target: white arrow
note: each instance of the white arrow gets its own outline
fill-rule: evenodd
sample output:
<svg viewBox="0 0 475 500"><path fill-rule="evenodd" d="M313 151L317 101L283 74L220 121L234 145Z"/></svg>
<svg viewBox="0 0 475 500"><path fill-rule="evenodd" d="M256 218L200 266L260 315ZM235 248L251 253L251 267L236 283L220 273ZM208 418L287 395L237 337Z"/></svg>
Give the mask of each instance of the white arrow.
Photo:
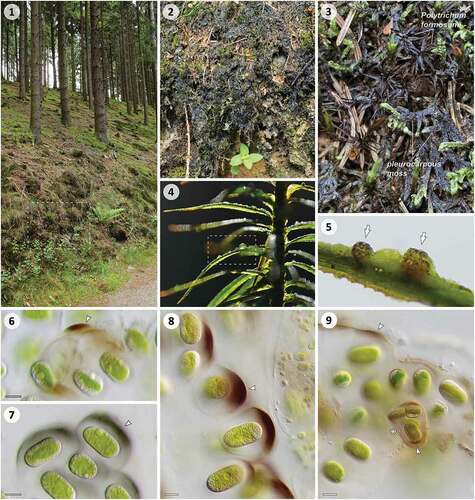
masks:
<svg viewBox="0 0 475 500"><path fill-rule="evenodd" d="M129 420L127 420L124 425L127 426L132 425L132 422Z"/></svg>
<svg viewBox="0 0 475 500"><path fill-rule="evenodd" d="M254 391L256 390L256 386L254 385L250 387L249 386L249 390Z"/></svg>
<svg viewBox="0 0 475 500"><path fill-rule="evenodd" d="M421 245L423 245L427 238L427 234L426 232L422 232L421 236L420 234L420 239Z"/></svg>
<svg viewBox="0 0 475 500"><path fill-rule="evenodd" d="M378 330L380 330L384 327L383 323L379 322L378 326Z"/></svg>
<svg viewBox="0 0 475 500"><path fill-rule="evenodd" d="M88 322L93 318L91 316L87 315L86 316L86 322Z"/></svg>
<svg viewBox="0 0 475 500"><path fill-rule="evenodd" d="M372 230L370 225L366 225L366 227L364 229L365 238L367 238L371 231Z"/></svg>
<svg viewBox="0 0 475 500"><path fill-rule="evenodd" d="M418 449L416 449L416 454L420 455L421 453L422 452Z"/></svg>

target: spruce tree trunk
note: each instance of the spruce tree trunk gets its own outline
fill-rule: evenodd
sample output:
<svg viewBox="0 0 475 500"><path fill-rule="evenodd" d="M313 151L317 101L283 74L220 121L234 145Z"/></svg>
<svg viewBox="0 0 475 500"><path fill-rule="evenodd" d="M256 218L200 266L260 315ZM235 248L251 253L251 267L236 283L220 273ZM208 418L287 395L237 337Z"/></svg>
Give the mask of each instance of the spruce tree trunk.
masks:
<svg viewBox="0 0 475 500"><path fill-rule="evenodd" d="M101 28L100 32L101 52L101 57L102 65L101 63L102 73L103 86L106 106L109 104L109 91L108 76L107 72L108 66L106 56L105 44L104 39L104 12L103 6L104 8L104 2L101 2L100 7L100 20Z"/></svg>
<svg viewBox="0 0 475 500"><path fill-rule="evenodd" d="M141 32L140 11L139 4L137 1L136 6L137 21L138 39L138 43L140 63L141 68L142 80L142 98L144 117L144 125L148 125L148 102L147 95L146 78L145 67L144 54L142 49Z"/></svg>
<svg viewBox="0 0 475 500"><path fill-rule="evenodd" d="M86 38L85 36L86 45L87 67L87 79L89 109L93 109L93 93L92 72L91 49L91 40L90 17L90 2L86 0L85 5L85 30Z"/></svg>
<svg viewBox="0 0 475 500"><path fill-rule="evenodd" d="M24 24L26 24L26 2L24 1L19 2L20 14L20 22L19 45L19 98L25 101L26 97L25 67L26 62L25 59L25 45L26 45Z"/></svg>
<svg viewBox="0 0 475 500"><path fill-rule="evenodd" d="M58 55L59 75L60 95L61 117L62 124L69 128L71 123L71 119L70 115L68 82L66 64L66 38L65 15L65 2L58 1L56 4L58 20Z"/></svg>
<svg viewBox="0 0 475 500"><path fill-rule="evenodd" d="M20 3L24 4L24 17L23 32L24 30L23 37L25 42L24 45L24 52L23 56L24 60L25 82L25 93L29 95L30 89L30 61L28 49L29 45L28 40L28 14L27 1Z"/></svg>
<svg viewBox="0 0 475 500"><path fill-rule="evenodd" d="M87 58L86 53L85 30L84 2L80 2L80 35L81 57L81 87L82 97L85 102L88 98L87 93Z"/></svg>
<svg viewBox="0 0 475 500"><path fill-rule="evenodd" d="M58 88L57 83L56 56L55 39L54 21L55 19L55 10L54 7L51 11L50 29L51 37L52 64L53 76L53 88L56 89Z"/></svg>
<svg viewBox="0 0 475 500"><path fill-rule="evenodd" d="M69 39L70 37L70 55L71 77L71 90L72 92L76 92L76 68L77 70L74 42L74 37L73 33L71 33Z"/></svg>
<svg viewBox="0 0 475 500"><path fill-rule="evenodd" d="M101 41L99 17L100 17L100 2L92 1L90 5L91 39L92 75L94 98L94 110L95 132L97 138L102 142L108 144L107 129L107 121L103 86L102 75L101 50Z"/></svg>
<svg viewBox="0 0 475 500"><path fill-rule="evenodd" d="M133 109L133 113L136 114L138 113L138 96L137 73L136 56L135 51L135 47L132 23L132 14L131 10L132 6L128 1L126 4L127 19L126 17L126 31L128 51L128 64L130 65L129 74L130 81L131 83L130 88L132 96Z"/></svg>
<svg viewBox="0 0 475 500"><path fill-rule="evenodd" d="M30 126L33 136L33 144L37 145L41 143L41 75L40 19L40 2L31 2L31 96L30 119Z"/></svg>

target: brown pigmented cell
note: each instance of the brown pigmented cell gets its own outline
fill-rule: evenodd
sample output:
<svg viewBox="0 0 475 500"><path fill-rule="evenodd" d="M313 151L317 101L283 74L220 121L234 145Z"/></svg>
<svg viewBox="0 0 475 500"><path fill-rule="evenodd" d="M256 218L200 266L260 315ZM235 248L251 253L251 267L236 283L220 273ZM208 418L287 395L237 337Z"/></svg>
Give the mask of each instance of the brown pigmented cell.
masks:
<svg viewBox="0 0 475 500"><path fill-rule="evenodd" d="M388 418L392 423L405 444L413 448L420 448L426 444L428 435L428 427L427 416L424 407L416 401L408 401L393 410L388 414Z"/></svg>
<svg viewBox="0 0 475 500"><path fill-rule="evenodd" d="M374 252L372 248L368 243L359 241L352 246L351 252L353 257L357 262L361 264L365 262Z"/></svg>
<svg viewBox="0 0 475 500"><path fill-rule="evenodd" d="M434 269L434 265L432 260L427 253L421 250L410 248L404 254L401 262L401 266L405 274L410 278L418 280L430 274Z"/></svg>

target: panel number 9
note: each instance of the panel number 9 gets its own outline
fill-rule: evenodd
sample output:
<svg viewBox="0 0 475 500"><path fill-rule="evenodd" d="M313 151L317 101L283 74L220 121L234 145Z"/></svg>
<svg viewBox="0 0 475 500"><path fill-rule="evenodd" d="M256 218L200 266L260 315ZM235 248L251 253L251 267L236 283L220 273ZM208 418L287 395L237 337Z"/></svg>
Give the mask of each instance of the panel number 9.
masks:
<svg viewBox="0 0 475 500"><path fill-rule="evenodd" d="M335 327L337 323L337 317L334 313L330 312L325 312L321 317L321 323L323 327L327 329L331 329Z"/></svg>

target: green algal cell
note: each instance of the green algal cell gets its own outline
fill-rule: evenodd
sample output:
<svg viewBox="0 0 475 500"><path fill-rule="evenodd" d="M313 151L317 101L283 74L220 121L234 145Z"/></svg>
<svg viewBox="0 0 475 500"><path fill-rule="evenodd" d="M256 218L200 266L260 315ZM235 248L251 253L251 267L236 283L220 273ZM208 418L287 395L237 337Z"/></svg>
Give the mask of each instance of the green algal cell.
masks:
<svg viewBox="0 0 475 500"><path fill-rule="evenodd" d="M113 381L120 382L124 382L128 379L130 371L126 363L119 357L109 352L104 352L100 358L100 365L102 369Z"/></svg>
<svg viewBox="0 0 475 500"><path fill-rule="evenodd" d="M423 395L429 392L431 387L432 379L431 374L425 369L420 369L415 371L413 377L413 381L415 392L419 395Z"/></svg>
<svg viewBox="0 0 475 500"><path fill-rule="evenodd" d="M227 490L233 487L242 482L244 478L245 473L243 468L239 465L234 464L222 468L216 471L209 476L207 480L207 485L208 489L214 492L222 492Z"/></svg>
<svg viewBox="0 0 475 500"><path fill-rule="evenodd" d="M380 348L375 345L365 345L353 347L348 353L348 358L351 362L364 364L367 363L372 363L376 361L380 358L381 352Z"/></svg>
<svg viewBox="0 0 475 500"><path fill-rule="evenodd" d="M41 321L46 320L50 318L52 314L52 312L47 310L26 310L24 311L23 312L23 316L28 319L36 321Z"/></svg>
<svg viewBox="0 0 475 500"><path fill-rule="evenodd" d="M366 398L370 400L378 400L382 398L384 393L382 385L378 380L368 380L363 386L363 393Z"/></svg>
<svg viewBox="0 0 475 500"><path fill-rule="evenodd" d="M366 443L361 440L357 438L349 438L345 440L343 447L345 451L354 457L360 460L368 460L371 456L372 452L370 447Z"/></svg>
<svg viewBox="0 0 475 500"><path fill-rule="evenodd" d="M59 473L49 471L44 473L41 477L40 481L43 488L50 497L56 499L72 499L76 498L75 490L71 484L63 477Z"/></svg>
<svg viewBox="0 0 475 500"><path fill-rule="evenodd" d="M84 454L76 454L71 457L69 464L69 468L72 473L81 478L88 479L93 479L97 474L97 466L95 462L88 456Z"/></svg>
<svg viewBox="0 0 475 500"><path fill-rule="evenodd" d="M34 445L29 448L25 453L24 458L26 464L31 467L37 467L53 459L60 454L61 450L61 442L55 438L49 437L40 441Z"/></svg>
<svg viewBox="0 0 475 500"><path fill-rule="evenodd" d="M202 334L203 326L202 322L200 318L197 314L193 313L186 313L181 316L180 329L180 335L183 341L188 344L195 344L199 342L201 338Z"/></svg>
<svg viewBox="0 0 475 500"><path fill-rule="evenodd" d="M56 378L51 368L48 363L41 361L36 361L31 367L30 372L33 379L40 389L44 391L51 391L55 387L56 383Z"/></svg>
<svg viewBox="0 0 475 500"><path fill-rule="evenodd" d="M163 378L160 378L160 396L168 394L170 391L170 386L169 381Z"/></svg>
<svg viewBox="0 0 475 500"><path fill-rule="evenodd" d="M0 378L2 378L6 375L7 371L7 369L6 365L2 362L1 364L0 373Z"/></svg>
<svg viewBox="0 0 475 500"><path fill-rule="evenodd" d="M423 437L423 435L420 424L417 419L411 418L404 418L403 424L404 430L409 440L414 443L417 443L421 441Z"/></svg>
<svg viewBox="0 0 475 500"><path fill-rule="evenodd" d="M86 394L91 395L95 395L100 393L103 389L103 382L101 378L94 373L78 369L73 372L73 380L75 384L80 390Z"/></svg>
<svg viewBox="0 0 475 500"><path fill-rule="evenodd" d="M338 387L346 387L350 385L352 381L352 377L350 373L348 371L344 370L340 370L334 375L333 379L333 383Z"/></svg>
<svg viewBox="0 0 475 500"><path fill-rule="evenodd" d="M125 341L130 350L139 352L144 353L148 353L150 348L149 342L146 336L141 332L135 329L130 328L126 332Z"/></svg>
<svg viewBox="0 0 475 500"><path fill-rule="evenodd" d="M331 460L326 462L323 466L323 472L325 476L330 480L337 483L341 482L345 476L345 470L343 466L339 463L335 461Z"/></svg>
<svg viewBox="0 0 475 500"><path fill-rule="evenodd" d="M211 376L206 379L204 386L204 392L206 396L212 399L221 399L225 397L229 394L231 387L230 383L228 379L222 376Z"/></svg>
<svg viewBox="0 0 475 500"><path fill-rule="evenodd" d="M191 376L198 368L200 364L200 356L198 352L194 351L186 351L181 355L179 363L179 368L182 375L187 376Z"/></svg>
<svg viewBox="0 0 475 500"><path fill-rule="evenodd" d="M447 400L452 403L456 405L461 405L465 404L468 400L468 396L466 391L458 384L452 380L446 379L441 382L439 386L439 391L442 396Z"/></svg>
<svg viewBox="0 0 475 500"><path fill-rule="evenodd" d="M224 434L223 439L224 442L227 446L235 448L245 446L254 443L262 437L262 427L258 423L252 422L242 424L231 428Z"/></svg>
<svg viewBox="0 0 475 500"><path fill-rule="evenodd" d="M389 382L392 387L396 390L398 390L403 387L407 380L407 373L404 369L398 368L392 370L389 374Z"/></svg>
<svg viewBox="0 0 475 500"><path fill-rule="evenodd" d="M433 405L433 406L431 410L431 416L434 418L439 418L446 415L448 412L448 406L443 403L439 401Z"/></svg>
<svg viewBox="0 0 475 500"><path fill-rule="evenodd" d="M121 485L111 484L106 489L105 494L105 498L108 499L128 499L132 498L125 488Z"/></svg>
<svg viewBox="0 0 475 500"><path fill-rule="evenodd" d="M360 406L353 409L350 415L350 419L352 423L357 424L361 423L367 420L368 416L368 412L367 411L364 407Z"/></svg>
<svg viewBox="0 0 475 500"><path fill-rule="evenodd" d="M97 453L106 458L111 458L117 456L120 451L120 445L114 437L106 431L97 427L88 427L83 432L83 436L85 440Z"/></svg>

